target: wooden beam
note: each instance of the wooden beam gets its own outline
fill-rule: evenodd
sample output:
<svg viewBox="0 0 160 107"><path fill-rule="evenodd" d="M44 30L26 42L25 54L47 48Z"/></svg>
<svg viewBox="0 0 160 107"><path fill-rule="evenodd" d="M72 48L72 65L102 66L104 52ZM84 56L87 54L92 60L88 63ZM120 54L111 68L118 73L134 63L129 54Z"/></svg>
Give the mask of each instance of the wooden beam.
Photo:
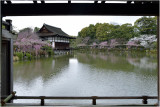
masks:
<svg viewBox="0 0 160 107"><path fill-rule="evenodd" d="M106 3L104 2L106 1L101 1L102 4Z"/></svg>
<svg viewBox="0 0 160 107"><path fill-rule="evenodd" d="M68 0L69 5L71 2L71 0Z"/></svg>
<svg viewBox="0 0 160 107"><path fill-rule="evenodd" d="M98 1L94 1L94 3L98 3Z"/></svg>
<svg viewBox="0 0 160 107"><path fill-rule="evenodd" d="M132 1L127 1L127 4L131 4Z"/></svg>
<svg viewBox="0 0 160 107"><path fill-rule="evenodd" d="M9 0L6 0L7 4L11 4L13 3Z"/></svg>
<svg viewBox="0 0 160 107"><path fill-rule="evenodd" d="M43 0L41 0L41 4L45 4L45 1Z"/></svg>
<svg viewBox="0 0 160 107"><path fill-rule="evenodd" d="M4 4L4 1L1 1L1 4Z"/></svg>
<svg viewBox="0 0 160 107"><path fill-rule="evenodd" d="M34 0L33 3L36 4L37 4L37 1Z"/></svg>
<svg viewBox="0 0 160 107"><path fill-rule="evenodd" d="M160 16L158 16L157 19L157 26L158 24L157 29L158 29L157 32L158 30L157 34L158 32L157 41L157 46L158 44L157 48L158 47L157 51L158 63L158 81L157 85L158 89L158 106L160 106Z"/></svg>
<svg viewBox="0 0 160 107"><path fill-rule="evenodd" d="M0 9L0 72L1 74L0 75L1 77L0 77L1 78L1 84L2 84L2 69L1 68L2 61L1 61L1 46L2 46L2 36L1 36L2 35L2 15L1 15L1 9ZM2 92L2 87L1 87L1 92ZM0 2L0 6L2 2ZM2 96L2 93L1 93L1 96ZM1 85L1 86L3 86Z"/></svg>
<svg viewBox="0 0 160 107"><path fill-rule="evenodd" d="M7 16L30 16L35 15L33 16L50 15L119 15L124 16L122 15L139 16L151 16L149 15L157 16L159 13L159 3L152 4L154 3L148 4L129 4L131 5L120 3L96 3L98 4L92 3L70 3L72 4L64 3L45 3L44 5L42 4L10 4L12 5L2 4L3 11L2 9L2 15Z"/></svg>

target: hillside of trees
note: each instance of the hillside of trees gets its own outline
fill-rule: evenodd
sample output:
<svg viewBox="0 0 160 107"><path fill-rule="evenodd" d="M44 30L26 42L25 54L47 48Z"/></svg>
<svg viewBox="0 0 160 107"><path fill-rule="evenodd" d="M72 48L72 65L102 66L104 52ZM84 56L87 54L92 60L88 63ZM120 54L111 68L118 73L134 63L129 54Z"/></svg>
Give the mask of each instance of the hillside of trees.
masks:
<svg viewBox="0 0 160 107"><path fill-rule="evenodd" d="M134 22L134 25L130 24L131 23L126 23L121 25L105 23L100 23L94 24L96 25L91 24L88 26L84 28L79 32L76 40L74 44L74 46L77 46L78 44L82 44L85 39L88 38L89 38L88 42L84 44L86 44L89 45L94 43L99 43L104 41L108 41L114 39L123 39L126 43L132 38L136 37L140 37L142 35L156 35L157 33L157 18L155 17L147 16L149 17L145 16L138 19Z"/></svg>

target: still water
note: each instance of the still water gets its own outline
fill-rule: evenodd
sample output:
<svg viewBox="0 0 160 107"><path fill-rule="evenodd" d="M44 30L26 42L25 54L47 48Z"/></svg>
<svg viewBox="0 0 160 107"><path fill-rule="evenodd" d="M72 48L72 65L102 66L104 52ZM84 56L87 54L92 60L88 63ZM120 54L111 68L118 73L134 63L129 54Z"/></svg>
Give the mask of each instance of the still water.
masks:
<svg viewBox="0 0 160 107"><path fill-rule="evenodd" d="M157 60L156 55L151 55L143 53L134 52L130 53L122 52L112 52L84 53L76 52L71 55L55 56L51 58L44 58L36 60L31 61L15 62L14 65L14 89L17 93L18 96L140 96L144 95L151 96L157 96ZM98 100L97 104L130 103L140 103L141 105L142 100ZM80 103L87 104L91 104L90 100L46 100L46 102L70 104L70 103L74 104ZM41 102L38 100L15 100L15 102ZM156 103L156 100L149 100L149 103Z"/></svg>

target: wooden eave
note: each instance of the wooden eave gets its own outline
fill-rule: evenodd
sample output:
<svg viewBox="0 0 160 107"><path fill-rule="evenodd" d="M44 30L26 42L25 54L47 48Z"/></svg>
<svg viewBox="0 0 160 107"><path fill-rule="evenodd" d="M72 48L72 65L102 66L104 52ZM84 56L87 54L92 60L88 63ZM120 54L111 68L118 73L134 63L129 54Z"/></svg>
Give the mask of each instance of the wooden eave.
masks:
<svg viewBox="0 0 160 107"><path fill-rule="evenodd" d="M34 0L34 3L23 3L25 4L19 3L15 3L7 2L6 4L4 3L1 4L2 8L2 16L28 16L55 15L109 15L134 16L158 16L159 14L159 1L134 1L134 3L132 3L129 1L125 3L107 3L103 2L99 3L95 2L96 3L69 3L71 2L65 3L45 3L45 1L43 0L43 2L39 3L38 4L36 0ZM0 1L3 2L5 1Z"/></svg>

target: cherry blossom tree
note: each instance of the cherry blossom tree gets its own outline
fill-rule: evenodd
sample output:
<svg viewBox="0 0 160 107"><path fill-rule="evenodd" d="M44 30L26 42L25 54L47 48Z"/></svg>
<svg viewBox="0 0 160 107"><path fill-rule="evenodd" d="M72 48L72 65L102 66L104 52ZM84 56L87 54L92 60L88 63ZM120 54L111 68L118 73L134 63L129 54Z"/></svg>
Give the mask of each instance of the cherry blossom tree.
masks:
<svg viewBox="0 0 160 107"><path fill-rule="evenodd" d="M32 31L34 30L30 29L26 29L28 30L25 30L19 33L17 38L14 44L15 48L16 46L15 50L21 52L34 52L36 53L36 57L40 51L41 51L44 46L47 46L52 47L50 43L45 42L40 39L39 38L37 34Z"/></svg>

